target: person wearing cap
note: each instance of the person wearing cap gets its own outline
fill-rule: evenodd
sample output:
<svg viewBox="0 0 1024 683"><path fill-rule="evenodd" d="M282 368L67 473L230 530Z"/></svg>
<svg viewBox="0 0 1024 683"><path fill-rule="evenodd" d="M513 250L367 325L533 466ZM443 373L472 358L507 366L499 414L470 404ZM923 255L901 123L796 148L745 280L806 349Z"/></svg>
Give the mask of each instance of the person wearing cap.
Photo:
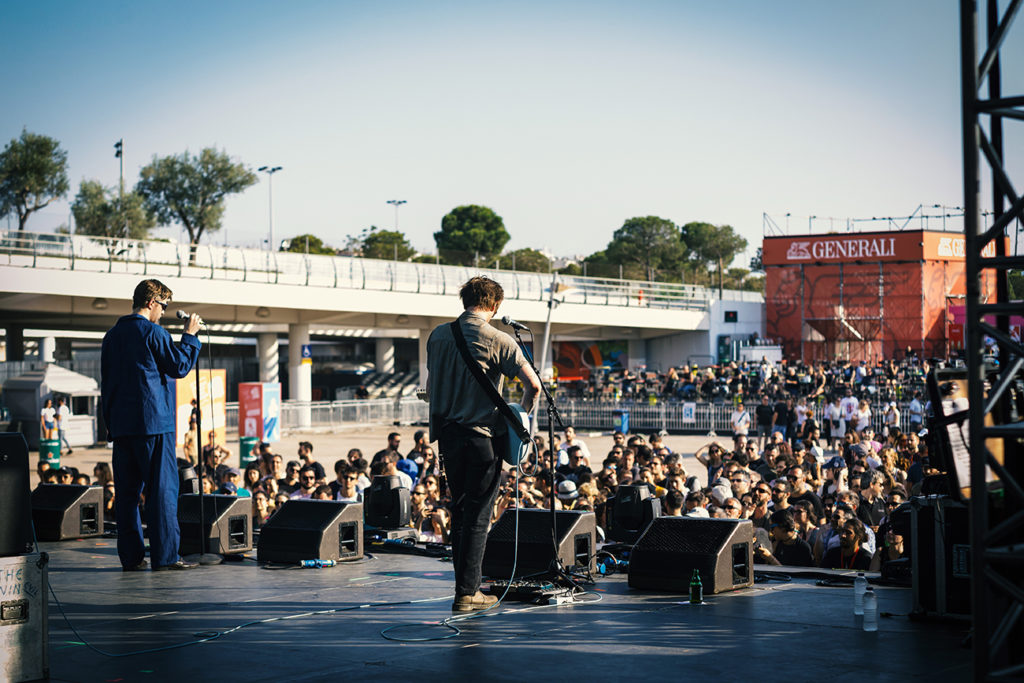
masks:
<svg viewBox="0 0 1024 683"><path fill-rule="evenodd" d="M489 524L499 486L502 461L508 450L507 423L467 362L457 342L454 326L461 332L471 362L479 364L485 378L500 395L504 377L518 378L524 387L520 405L529 415L540 387L540 380L513 339L490 325L504 299L504 292L500 284L489 278L479 276L469 279L459 291L464 311L453 323L442 323L433 330L427 340L427 390L430 405L429 428L430 441L437 441L453 502L451 509L451 540L456 587L452 610L458 612L485 610L495 606L498 597L480 593L483 556Z"/></svg>
<svg viewBox="0 0 1024 683"><path fill-rule="evenodd" d="M153 570L196 568L197 564L183 561L179 555L180 531L177 518L178 482L175 429L175 380L185 377L196 364L201 344L197 336L201 322L196 314L189 316L179 342L175 343L168 332L158 324L171 300L172 292L166 285L154 279L140 281L134 290L131 314L120 318L103 338L101 353L101 405L103 421L107 427L107 441L113 441L112 461L115 487L115 513L118 529L117 547L120 562L124 571L137 571L147 568L139 505L144 488L146 496L147 531Z"/></svg>
<svg viewBox="0 0 1024 683"><path fill-rule="evenodd" d="M234 496L238 495L238 489L235 483L225 481L220 486L217 493L224 495L230 495Z"/></svg>
<svg viewBox="0 0 1024 683"><path fill-rule="evenodd" d="M567 479L559 482L556 491L556 496L561 505L561 509L567 510L572 509L579 496L579 493L576 484L572 481Z"/></svg>
<svg viewBox="0 0 1024 683"><path fill-rule="evenodd" d="M235 487L231 495L236 495L239 497L251 497L251 492L242 487L242 479L240 469L233 467L229 467L224 473L222 480L222 489L224 484L230 484Z"/></svg>
<svg viewBox="0 0 1024 683"><path fill-rule="evenodd" d="M842 491L847 490L848 486L848 473L847 464L842 456L836 455L827 462L823 471L824 478L821 487L818 492L819 498L822 499L829 495L833 496Z"/></svg>

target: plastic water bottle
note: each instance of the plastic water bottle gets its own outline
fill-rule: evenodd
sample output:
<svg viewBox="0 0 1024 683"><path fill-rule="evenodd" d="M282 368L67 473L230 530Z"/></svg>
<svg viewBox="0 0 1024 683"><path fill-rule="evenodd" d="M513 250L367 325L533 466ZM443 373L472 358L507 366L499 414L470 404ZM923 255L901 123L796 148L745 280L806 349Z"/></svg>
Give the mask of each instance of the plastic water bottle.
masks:
<svg viewBox="0 0 1024 683"><path fill-rule="evenodd" d="M864 614L864 597L868 584L867 580L863 572L858 572L854 582L854 615L860 616Z"/></svg>
<svg viewBox="0 0 1024 683"><path fill-rule="evenodd" d="M877 597L872 588L868 587L865 592L863 600L863 612L864 616L863 623L863 630L869 632L874 632L878 630L877 606Z"/></svg>

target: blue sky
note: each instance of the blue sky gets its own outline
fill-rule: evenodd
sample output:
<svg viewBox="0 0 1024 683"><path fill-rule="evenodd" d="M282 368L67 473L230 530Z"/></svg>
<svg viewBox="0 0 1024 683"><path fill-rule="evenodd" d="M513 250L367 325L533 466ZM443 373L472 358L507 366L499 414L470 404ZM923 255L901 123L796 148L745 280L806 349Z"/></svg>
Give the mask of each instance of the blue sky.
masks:
<svg viewBox="0 0 1024 683"><path fill-rule="evenodd" d="M0 139L16 137L23 127L58 138L68 152L72 196L84 178L116 186L118 170L112 144L124 137L126 182L154 157L215 145L249 166L281 165L273 186L275 238L310 232L337 246L369 225L392 228L395 216L388 199L405 199L398 225L416 247L429 252L442 215L461 203L485 204L503 216L513 247L545 248L559 255L586 254L604 247L617 227L630 216L654 214L682 223L693 220L732 224L756 247L762 234L762 212L805 226L807 216L851 218L909 214L920 204L962 204L957 4L954 0L831 2L640 2L350 2L4 3L1 7L4 102L0 110ZM262 182L229 201L220 242L255 246L268 236L268 187ZM29 220L29 230L50 231L69 219L67 201ZM1023 84L1011 68L1004 67L1004 91ZM177 227L156 234L176 238Z"/></svg>

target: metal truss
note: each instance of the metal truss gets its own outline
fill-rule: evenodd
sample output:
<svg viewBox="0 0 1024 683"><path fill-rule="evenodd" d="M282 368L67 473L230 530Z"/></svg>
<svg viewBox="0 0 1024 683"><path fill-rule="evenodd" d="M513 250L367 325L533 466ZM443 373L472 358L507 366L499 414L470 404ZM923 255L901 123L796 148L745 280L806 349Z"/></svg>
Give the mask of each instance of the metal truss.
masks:
<svg viewBox="0 0 1024 683"><path fill-rule="evenodd" d="M1015 189L1003 155L1003 123L1024 125L1024 94L1005 96L1002 92L1000 55L1013 22L1024 0L1010 0L1000 12L998 0L960 0L964 208L966 251L967 360L970 438L971 554L974 678L977 682L1024 675L1024 500L1023 411L1020 404L1024 346L1009 334L1009 314L1020 314L1024 305L1008 303L1007 270L1024 268L1024 257L1008 253L1007 231L1024 217L1024 197ZM981 225L982 161L987 169L992 193L992 223ZM985 304L981 298L981 273L988 268L996 272L997 302ZM986 335L998 344L998 366L985 365L982 343ZM978 45L979 6L984 8L985 41Z"/></svg>

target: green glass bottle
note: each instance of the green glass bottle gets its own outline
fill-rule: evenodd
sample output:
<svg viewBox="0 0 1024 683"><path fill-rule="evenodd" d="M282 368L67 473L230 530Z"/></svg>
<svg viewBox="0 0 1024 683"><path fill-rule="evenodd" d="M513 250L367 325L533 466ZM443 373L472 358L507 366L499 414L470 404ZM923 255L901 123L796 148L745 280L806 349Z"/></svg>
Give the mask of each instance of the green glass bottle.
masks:
<svg viewBox="0 0 1024 683"><path fill-rule="evenodd" d="M703 601L703 587L698 569L694 569L690 583L690 604L701 604Z"/></svg>

